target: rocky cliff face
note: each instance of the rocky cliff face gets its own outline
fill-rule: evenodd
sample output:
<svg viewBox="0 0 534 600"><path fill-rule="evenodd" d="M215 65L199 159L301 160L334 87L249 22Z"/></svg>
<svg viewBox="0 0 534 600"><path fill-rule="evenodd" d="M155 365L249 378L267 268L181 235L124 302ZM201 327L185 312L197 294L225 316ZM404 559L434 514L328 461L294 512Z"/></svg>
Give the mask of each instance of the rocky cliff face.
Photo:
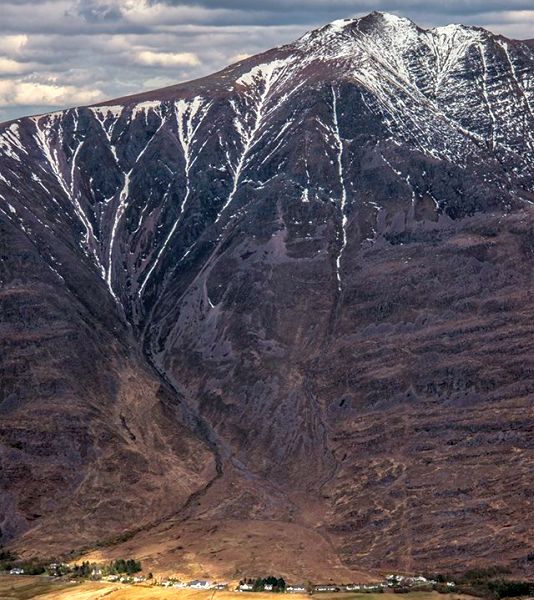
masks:
<svg viewBox="0 0 534 600"><path fill-rule="evenodd" d="M138 96L5 123L0 130L1 295L3 339L1 424L3 540L57 552L141 526L128 549L139 552L153 539L184 536L173 559L193 563L206 548L217 547L202 563L209 572L248 568L286 568L287 553L264 559L265 522L276 522L329 555L322 572L379 568L452 568L501 562L529 570L531 504L534 353L531 347L534 172L534 51L531 45L459 25L424 31L408 20L379 12L366 17L335 22L288 45L246 60L207 78ZM217 534L234 521L242 555ZM320 558L301 567L312 575ZM193 546L202 531L204 550Z"/></svg>

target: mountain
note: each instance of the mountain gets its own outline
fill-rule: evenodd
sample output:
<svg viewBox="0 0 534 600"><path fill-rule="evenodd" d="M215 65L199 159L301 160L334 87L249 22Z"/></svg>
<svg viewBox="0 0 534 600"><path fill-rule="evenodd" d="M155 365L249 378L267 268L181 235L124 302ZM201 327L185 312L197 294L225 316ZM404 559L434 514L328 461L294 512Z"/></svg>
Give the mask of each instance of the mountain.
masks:
<svg viewBox="0 0 534 600"><path fill-rule="evenodd" d="M478 28L455 25L425 30L407 19L376 12L365 17L332 22L292 43L240 62L206 78L110 102L11 121L0 126L0 297L2 337L0 428L0 522L2 542L23 555L57 556L83 549L90 557L137 556L155 570L225 577L273 572L300 579L364 580L381 569L462 571L473 566L505 565L517 572L532 574L534 334L534 48L532 43L510 40Z"/></svg>

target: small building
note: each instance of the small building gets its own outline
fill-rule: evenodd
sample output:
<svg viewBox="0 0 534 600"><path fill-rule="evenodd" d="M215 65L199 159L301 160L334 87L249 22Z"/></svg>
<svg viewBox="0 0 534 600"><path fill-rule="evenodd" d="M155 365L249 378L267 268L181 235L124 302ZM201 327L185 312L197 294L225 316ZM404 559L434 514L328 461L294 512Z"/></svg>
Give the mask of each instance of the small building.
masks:
<svg viewBox="0 0 534 600"><path fill-rule="evenodd" d="M228 590L228 586L229 587L227 583L218 583L213 586L213 588L216 590Z"/></svg>
<svg viewBox="0 0 534 600"><path fill-rule="evenodd" d="M374 592L378 591L379 592L381 591L389 585L385 583L372 583L370 584L366 584L360 585L360 590L367 592Z"/></svg>
<svg viewBox="0 0 534 600"><path fill-rule="evenodd" d="M187 586L188 587L192 589L210 589L212 584L208 581L202 580L195 580L190 582L189 582Z"/></svg>
<svg viewBox="0 0 534 600"><path fill-rule="evenodd" d="M249 591L253 591L254 587L255 586L251 583L244 582L239 585L237 589L242 592Z"/></svg>
<svg viewBox="0 0 534 600"><path fill-rule="evenodd" d="M339 587L333 584L322 584L314 586L313 591L315 593L334 592L338 592L340 591Z"/></svg>
<svg viewBox="0 0 534 600"><path fill-rule="evenodd" d="M265 584L264 587L264 591L271 592L273 589L273 585L271 584Z"/></svg>
<svg viewBox="0 0 534 600"><path fill-rule="evenodd" d="M293 584L295 585L290 585L286 587L286 592L291 593L306 593L306 586L303 584Z"/></svg>
<svg viewBox="0 0 534 600"><path fill-rule="evenodd" d="M10 575L22 575L24 574L24 570L23 568L15 567L10 570Z"/></svg>

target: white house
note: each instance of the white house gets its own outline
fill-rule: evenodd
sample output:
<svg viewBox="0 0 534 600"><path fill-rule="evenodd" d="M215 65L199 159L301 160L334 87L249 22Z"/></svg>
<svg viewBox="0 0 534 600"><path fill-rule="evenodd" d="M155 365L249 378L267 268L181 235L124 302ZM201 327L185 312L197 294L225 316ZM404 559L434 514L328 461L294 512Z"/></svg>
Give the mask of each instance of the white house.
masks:
<svg viewBox="0 0 534 600"><path fill-rule="evenodd" d="M238 586L238 590L243 592L244 591L252 591L254 587L252 583L245 583L247 582L243 583Z"/></svg>
<svg viewBox="0 0 534 600"><path fill-rule="evenodd" d="M209 589L211 588L211 584L209 581L199 580L195 580L188 583L188 587L194 589Z"/></svg>
<svg viewBox="0 0 534 600"><path fill-rule="evenodd" d="M328 584L325 584L321 585L317 585L314 587L314 591L317 592L334 592L339 591L339 589L336 585Z"/></svg>

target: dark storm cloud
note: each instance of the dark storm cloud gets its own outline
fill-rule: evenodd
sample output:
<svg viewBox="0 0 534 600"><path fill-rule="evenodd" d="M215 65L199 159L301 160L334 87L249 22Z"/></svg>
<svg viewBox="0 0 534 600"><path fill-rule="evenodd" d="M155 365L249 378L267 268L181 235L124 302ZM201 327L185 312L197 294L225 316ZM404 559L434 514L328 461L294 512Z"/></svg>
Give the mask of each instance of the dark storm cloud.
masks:
<svg viewBox="0 0 534 600"><path fill-rule="evenodd" d="M444 2L419 0L386 0L382 3L371 0L331 0L327 2L323 0L294 0L290 3L284 0L262 0L258 5L258 9L248 0L223 0L214 2L213 0L190 0L186 3L192 6L201 6L209 9L214 7L232 10L240 10L252 12L256 11L260 12L269 11L288 14L288 12L300 14L301 18L306 18L306 14L313 17L339 11L364 11L377 9L403 12L415 10L445 14L475 14L497 10L502 11L533 10L532 0L470 0L449 0ZM164 4L175 5L184 5L178 0L162 0ZM151 0L152 5L160 0Z"/></svg>
<svg viewBox="0 0 534 600"><path fill-rule="evenodd" d="M510 37L534 38L534 1L530 0L293 0L191 0L184 2L177 0L0 0L2 7L0 23L0 119L71 104L85 103L167 85L209 73L243 57L294 40L307 30L338 18L362 15L375 9L406 15L424 27L457 22L483 26Z"/></svg>
<svg viewBox="0 0 534 600"><path fill-rule="evenodd" d="M492 13L509 13L519 11L534 11L533 0L419 0L302 0L293 0L289 2L282 0L263 0L255 4L247 0L191 0L186 4L207 9L224 9L249 21L264 25L270 23L320 23L346 16L360 15L375 10L389 11L404 15L416 20L421 17L432 15L441 22L450 22L462 17L477 17ZM151 4L162 3L171 6L184 5L180 0L149 0Z"/></svg>

